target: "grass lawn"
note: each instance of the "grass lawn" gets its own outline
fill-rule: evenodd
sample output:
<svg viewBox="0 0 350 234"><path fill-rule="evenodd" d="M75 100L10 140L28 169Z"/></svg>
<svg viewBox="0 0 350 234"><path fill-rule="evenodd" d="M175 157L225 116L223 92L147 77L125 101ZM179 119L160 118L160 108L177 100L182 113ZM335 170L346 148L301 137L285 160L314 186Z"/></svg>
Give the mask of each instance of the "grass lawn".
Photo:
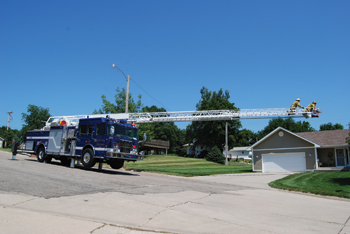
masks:
<svg viewBox="0 0 350 234"><path fill-rule="evenodd" d="M11 149L12 148L0 148L0 151L12 152Z"/></svg>
<svg viewBox="0 0 350 234"><path fill-rule="evenodd" d="M134 162L125 162L125 169L129 170L142 171L153 172L172 175L189 177L194 176L198 176L218 174L243 173L252 172L252 165L248 164L240 163L235 163L231 162L231 166L227 166L211 162L209 162L204 159L192 158L188 158L176 156L154 155L150 155L145 157L143 161Z"/></svg>
<svg viewBox="0 0 350 234"><path fill-rule="evenodd" d="M305 173L301 173L290 175L284 178L268 183L271 187L293 191L297 191L322 195L342 197L346 198L350 198L350 172L307 172Z"/></svg>

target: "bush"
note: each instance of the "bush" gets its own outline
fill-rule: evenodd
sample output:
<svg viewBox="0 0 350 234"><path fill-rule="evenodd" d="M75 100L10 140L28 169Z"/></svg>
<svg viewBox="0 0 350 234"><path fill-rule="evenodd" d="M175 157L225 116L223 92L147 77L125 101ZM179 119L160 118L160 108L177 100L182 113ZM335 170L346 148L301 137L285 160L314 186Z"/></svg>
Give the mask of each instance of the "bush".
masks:
<svg viewBox="0 0 350 234"><path fill-rule="evenodd" d="M225 158L223 154L218 147L215 146L207 155L206 160L209 161L222 164L225 164Z"/></svg>
<svg viewBox="0 0 350 234"><path fill-rule="evenodd" d="M206 158L209 152L208 150L203 150L203 152L202 150L198 156L198 158Z"/></svg>
<svg viewBox="0 0 350 234"><path fill-rule="evenodd" d="M177 147L176 153L177 155L182 156L186 156L187 154L187 149L183 147L179 147L178 149Z"/></svg>

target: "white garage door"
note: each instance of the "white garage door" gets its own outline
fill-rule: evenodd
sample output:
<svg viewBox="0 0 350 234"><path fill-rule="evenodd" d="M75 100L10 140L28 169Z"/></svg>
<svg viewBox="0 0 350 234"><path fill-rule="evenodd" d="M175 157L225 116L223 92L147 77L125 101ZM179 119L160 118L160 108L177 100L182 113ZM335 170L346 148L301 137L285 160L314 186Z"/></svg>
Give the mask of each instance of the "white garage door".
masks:
<svg viewBox="0 0 350 234"><path fill-rule="evenodd" d="M306 163L305 154L303 153L288 153L284 154L276 154L262 155L262 166L263 172L305 172L306 170Z"/></svg>

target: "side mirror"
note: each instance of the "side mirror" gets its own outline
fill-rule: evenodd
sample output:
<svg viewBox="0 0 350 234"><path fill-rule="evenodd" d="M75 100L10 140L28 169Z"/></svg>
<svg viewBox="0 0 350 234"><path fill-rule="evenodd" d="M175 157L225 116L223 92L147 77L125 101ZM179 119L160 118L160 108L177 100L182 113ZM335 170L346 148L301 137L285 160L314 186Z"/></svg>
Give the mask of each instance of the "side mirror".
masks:
<svg viewBox="0 0 350 234"><path fill-rule="evenodd" d="M114 130L114 126L111 126L110 129L110 135L113 136L115 131Z"/></svg>
<svg viewBox="0 0 350 234"><path fill-rule="evenodd" d="M145 132L143 136L143 141L146 141L147 137Z"/></svg>

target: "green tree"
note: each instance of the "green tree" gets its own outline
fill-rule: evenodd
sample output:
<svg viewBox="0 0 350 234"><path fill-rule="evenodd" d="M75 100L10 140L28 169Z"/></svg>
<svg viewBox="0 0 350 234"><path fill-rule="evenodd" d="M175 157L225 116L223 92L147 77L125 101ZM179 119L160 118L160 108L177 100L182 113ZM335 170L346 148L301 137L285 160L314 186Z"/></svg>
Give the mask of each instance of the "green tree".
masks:
<svg viewBox="0 0 350 234"><path fill-rule="evenodd" d="M262 131L258 131L255 137L259 140L263 138L263 137L267 135L274 130L279 127L282 127L292 132L306 132L315 131L315 129L311 127L310 123L306 121L301 121L295 122L293 119L289 118L284 118L286 119L280 118L276 118L278 119L273 119L269 121L269 123Z"/></svg>
<svg viewBox="0 0 350 234"><path fill-rule="evenodd" d="M7 131L7 126L2 126L0 129L0 137L4 138L3 147L5 147L5 141L6 143L6 148L11 148L13 139L14 141L15 139L17 143L18 142L20 141L20 133L17 129L13 129L9 128Z"/></svg>
<svg viewBox="0 0 350 234"><path fill-rule="evenodd" d="M239 131L238 134L236 142L235 147L241 147L253 145L255 142L255 134L251 130L243 129Z"/></svg>
<svg viewBox="0 0 350 234"><path fill-rule="evenodd" d="M240 120L229 120L227 121L203 121L192 122L192 124L186 128L186 136L187 142L192 142L195 138L195 145L199 145L206 146L212 148L216 145L219 149L223 150L225 143L225 128L226 122L228 123L228 127L229 147L230 148L237 144L239 129L242 126ZM200 90L201 98L198 104L197 102L196 108L198 111L209 110L237 110L233 103L229 101L230 98L229 91L226 90L225 92L221 89L217 92L209 91L205 86Z"/></svg>
<svg viewBox="0 0 350 234"><path fill-rule="evenodd" d="M117 94L115 94L115 104L114 104L107 100L105 95L101 96L102 100L102 104L103 103L101 108L97 110L95 109L92 114L99 114L120 113L125 113L126 97L126 93L125 88L119 89L119 86L116 90ZM141 95L138 95L138 99L136 102L133 98L131 93L129 92L128 112L133 113L139 112L141 109L143 105L141 101Z"/></svg>
<svg viewBox="0 0 350 234"><path fill-rule="evenodd" d="M211 161L216 163L225 164L225 158L223 154L220 149L216 146L214 146L211 151L207 153L206 159L207 161Z"/></svg>
<svg viewBox="0 0 350 234"><path fill-rule="evenodd" d="M38 106L29 104L27 108L27 113L22 113L22 120L26 124L23 124L20 133L21 142L25 142L26 140L26 135L27 131L36 129L40 129L44 127L47 120L50 117L49 108L45 108Z"/></svg>
<svg viewBox="0 0 350 234"><path fill-rule="evenodd" d="M154 123L143 123L139 124L139 135L141 139L144 133L146 133L148 139L154 139L168 141L170 142L170 146L169 153L183 153L181 148L184 143L185 135L185 130L181 130L176 126L174 122L158 122ZM165 108L159 108L154 105L150 107L147 106L142 108L142 112L166 112Z"/></svg>
<svg viewBox="0 0 350 234"><path fill-rule="evenodd" d="M330 122L325 124L320 125L320 131L331 130L340 130L344 129L344 126L338 123L334 124L334 125Z"/></svg>

